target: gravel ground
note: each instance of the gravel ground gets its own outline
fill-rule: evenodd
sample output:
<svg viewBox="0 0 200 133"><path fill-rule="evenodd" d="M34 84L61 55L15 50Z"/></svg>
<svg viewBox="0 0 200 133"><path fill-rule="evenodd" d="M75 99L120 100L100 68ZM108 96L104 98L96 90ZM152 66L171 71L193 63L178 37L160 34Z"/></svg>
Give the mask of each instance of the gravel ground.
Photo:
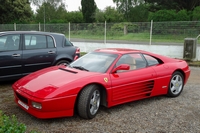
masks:
<svg viewBox="0 0 200 133"><path fill-rule="evenodd" d="M188 82L184 88L182 93L179 97L175 98L170 98L163 96L156 97L148 99L137 101L113 107L108 109L102 107L97 115L94 119L89 120L85 120L76 115L72 117L66 118L52 119L44 120L38 119L28 114L18 107L14 102L13 91L12 93L11 85L13 82L0 83L0 109L8 115L16 115L19 121L27 125L27 132L34 130L44 133L49 133L56 132L54 133L67 132L77 132L90 133L94 132L103 133L124 133L128 132L143 133L194 133L200 133L200 68L191 67L191 75Z"/></svg>

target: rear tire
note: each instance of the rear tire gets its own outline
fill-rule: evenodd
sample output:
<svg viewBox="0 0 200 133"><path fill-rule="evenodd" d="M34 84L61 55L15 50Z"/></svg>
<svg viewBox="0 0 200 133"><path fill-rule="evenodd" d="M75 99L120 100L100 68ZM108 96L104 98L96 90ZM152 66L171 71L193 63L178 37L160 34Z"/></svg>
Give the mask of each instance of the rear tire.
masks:
<svg viewBox="0 0 200 133"><path fill-rule="evenodd" d="M65 65L66 66L70 63L66 60L62 60L56 63L57 67L59 65Z"/></svg>
<svg viewBox="0 0 200 133"><path fill-rule="evenodd" d="M90 86L86 86L81 92L79 96L79 98L77 104L77 108L79 116L85 119L91 119L95 117L98 111L99 110L101 97L99 87L96 85L88 85Z"/></svg>
<svg viewBox="0 0 200 133"><path fill-rule="evenodd" d="M184 78L183 74L177 71L175 72L174 72L170 80L169 86L168 89L168 94L166 94L170 97L176 97L180 95L183 89L184 85Z"/></svg>

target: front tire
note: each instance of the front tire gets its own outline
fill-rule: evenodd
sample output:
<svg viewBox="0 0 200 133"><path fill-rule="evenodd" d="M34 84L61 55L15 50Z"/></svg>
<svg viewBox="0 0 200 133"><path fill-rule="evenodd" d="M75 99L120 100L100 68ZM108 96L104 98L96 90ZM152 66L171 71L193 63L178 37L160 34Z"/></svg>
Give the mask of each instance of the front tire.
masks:
<svg viewBox="0 0 200 133"><path fill-rule="evenodd" d="M170 97L176 97L180 95L183 89L184 85L184 79L183 74L177 71L175 72L174 72L171 78L168 89L168 94L166 94Z"/></svg>
<svg viewBox="0 0 200 133"><path fill-rule="evenodd" d="M66 66L70 63L66 60L62 60L56 63L57 67L58 65L62 65Z"/></svg>
<svg viewBox="0 0 200 133"><path fill-rule="evenodd" d="M78 102L77 104L77 108L79 116L81 116L83 118L87 119L91 119L95 117L99 109L100 105L100 101L101 99L99 87L96 85L88 85L90 86L86 86L81 92L79 96Z"/></svg>

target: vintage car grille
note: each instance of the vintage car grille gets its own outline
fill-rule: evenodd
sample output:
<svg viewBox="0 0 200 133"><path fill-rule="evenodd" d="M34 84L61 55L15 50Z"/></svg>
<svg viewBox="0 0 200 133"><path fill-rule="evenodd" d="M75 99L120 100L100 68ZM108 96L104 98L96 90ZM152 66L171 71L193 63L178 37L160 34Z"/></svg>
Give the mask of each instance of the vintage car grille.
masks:
<svg viewBox="0 0 200 133"><path fill-rule="evenodd" d="M21 100L23 102L27 104L28 104L28 99L24 97L18 93L16 91L16 94L17 98Z"/></svg>

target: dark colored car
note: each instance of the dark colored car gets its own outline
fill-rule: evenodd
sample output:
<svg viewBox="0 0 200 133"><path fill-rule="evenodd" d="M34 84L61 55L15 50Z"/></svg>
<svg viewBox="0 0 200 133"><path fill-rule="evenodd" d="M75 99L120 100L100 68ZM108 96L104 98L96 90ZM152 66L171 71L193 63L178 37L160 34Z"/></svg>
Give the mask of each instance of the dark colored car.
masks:
<svg viewBox="0 0 200 133"><path fill-rule="evenodd" d="M47 32L31 31L8 31L6 32L0 32L0 81L16 79L35 71L44 68L55 65L66 64L68 64L73 61L77 59L80 55L80 49L72 44L63 34Z"/></svg>

